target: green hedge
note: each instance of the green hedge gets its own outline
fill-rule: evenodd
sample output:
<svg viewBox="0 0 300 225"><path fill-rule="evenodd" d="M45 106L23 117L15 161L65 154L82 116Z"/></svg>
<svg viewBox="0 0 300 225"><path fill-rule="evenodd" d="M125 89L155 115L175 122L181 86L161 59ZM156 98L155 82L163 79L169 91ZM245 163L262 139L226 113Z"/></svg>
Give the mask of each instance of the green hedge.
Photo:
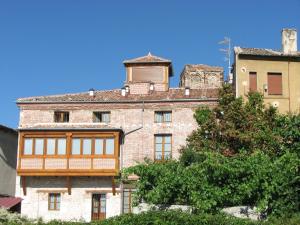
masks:
<svg viewBox="0 0 300 225"><path fill-rule="evenodd" d="M300 214L295 214L291 216L283 218L271 218L267 221L253 221L246 219L241 219L233 217L223 214L202 214L198 215L194 214L190 214L179 211L152 211L146 212L139 214L126 214L108 219L103 221L95 221L90 223L80 222L65 222L53 220L53 221L46 223L39 220L30 220L17 214L8 213L0 209L0 224L3 225L83 225L81 224L90 225L284 225L300 225Z"/></svg>
<svg viewBox="0 0 300 225"><path fill-rule="evenodd" d="M100 222L96 222L91 224L104 225L256 225L259 223L245 219L240 219L220 214L216 215L203 214L201 215L193 215L177 211L151 211L149 212L143 213L136 215L124 215L110 219Z"/></svg>

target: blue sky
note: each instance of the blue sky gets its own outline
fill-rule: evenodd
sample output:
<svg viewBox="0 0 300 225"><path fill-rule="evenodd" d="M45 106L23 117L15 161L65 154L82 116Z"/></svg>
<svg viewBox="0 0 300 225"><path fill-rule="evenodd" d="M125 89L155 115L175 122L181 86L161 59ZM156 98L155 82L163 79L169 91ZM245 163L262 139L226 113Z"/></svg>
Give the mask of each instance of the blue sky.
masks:
<svg viewBox="0 0 300 225"><path fill-rule="evenodd" d="M1 81L0 96L1 107L0 114L0 123L9 126L16 128L18 124L18 117L19 111L15 103L16 99L20 97L69 93L86 91L90 88L101 89L109 89L120 88L123 84L125 77L125 71L122 63L124 59L133 58L150 53L172 60L175 74L171 82L171 86L177 86L180 74L185 64L195 64L200 63L227 67L220 52L218 43L225 36L231 37L234 46L255 47L281 49L281 28L290 27L296 28L300 33L300 0L268 0L228 1L156 0L101 1L55 0L42 1L22 0L0 0L0 77Z"/></svg>

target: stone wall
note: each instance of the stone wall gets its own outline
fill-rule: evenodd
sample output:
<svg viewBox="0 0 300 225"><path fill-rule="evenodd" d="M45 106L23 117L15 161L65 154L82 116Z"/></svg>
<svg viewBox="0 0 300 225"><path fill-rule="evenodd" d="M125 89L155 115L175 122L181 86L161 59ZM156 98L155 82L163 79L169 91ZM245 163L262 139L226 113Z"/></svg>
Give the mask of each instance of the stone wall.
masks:
<svg viewBox="0 0 300 225"><path fill-rule="evenodd" d="M223 68L219 67L205 65L199 64L200 65L195 64L197 65L186 65L183 70L180 77L180 87L188 87L192 89L200 89L219 88L222 86L223 82Z"/></svg>

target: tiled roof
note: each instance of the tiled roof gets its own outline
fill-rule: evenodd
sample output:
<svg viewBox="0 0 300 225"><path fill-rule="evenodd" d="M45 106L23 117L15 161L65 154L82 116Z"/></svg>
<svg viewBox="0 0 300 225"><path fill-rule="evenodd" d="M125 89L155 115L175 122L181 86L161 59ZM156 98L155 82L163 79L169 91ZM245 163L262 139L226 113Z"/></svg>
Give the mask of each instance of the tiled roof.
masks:
<svg viewBox="0 0 300 225"><path fill-rule="evenodd" d="M256 48L250 48L234 47L234 51L236 54L243 55L263 56L281 56L298 57L300 56L300 52L298 51L292 54L285 54L281 51L274 50L270 49Z"/></svg>
<svg viewBox="0 0 300 225"><path fill-rule="evenodd" d="M122 130L122 128L120 127L113 127L109 125L105 124L93 123L37 123L29 127L19 127L19 130L32 130L30 129L37 130L82 130L86 129L93 130Z"/></svg>
<svg viewBox="0 0 300 225"><path fill-rule="evenodd" d="M169 63L170 65L171 61L171 60L166 59L156 56L152 55L149 51L148 55L136 58L123 61L124 64L128 64L141 63Z"/></svg>
<svg viewBox="0 0 300 225"><path fill-rule="evenodd" d="M10 209L12 207L16 205L22 201L24 199L17 197L0 197L0 208Z"/></svg>
<svg viewBox="0 0 300 225"><path fill-rule="evenodd" d="M0 130L2 130L17 134L17 131L14 129L0 124Z"/></svg>
<svg viewBox="0 0 300 225"><path fill-rule="evenodd" d="M82 103L86 102L91 103L120 103L125 102L158 101L171 101L199 99L216 99L218 96L218 89L194 89L190 90L190 95L186 96L183 88L171 88L167 91L155 91L149 94L144 95L134 94L128 94L122 97L120 89L100 91L95 91L94 96L90 96L88 92L69 94L56 95L42 96L35 97L19 98L17 101L18 104L25 103Z"/></svg>
<svg viewBox="0 0 300 225"><path fill-rule="evenodd" d="M218 71L223 72L223 67L216 66L212 66L203 64L187 64L186 66L185 64L184 71L194 71L198 70L211 71Z"/></svg>

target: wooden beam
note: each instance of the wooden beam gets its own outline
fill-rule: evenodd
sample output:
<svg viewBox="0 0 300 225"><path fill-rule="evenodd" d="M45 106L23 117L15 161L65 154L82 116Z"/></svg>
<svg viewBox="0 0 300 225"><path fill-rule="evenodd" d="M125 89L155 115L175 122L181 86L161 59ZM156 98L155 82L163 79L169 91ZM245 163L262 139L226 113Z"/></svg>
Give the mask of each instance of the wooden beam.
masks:
<svg viewBox="0 0 300 225"><path fill-rule="evenodd" d="M112 176L112 192L115 197L116 194L116 188L114 176Z"/></svg>
<svg viewBox="0 0 300 225"><path fill-rule="evenodd" d="M26 185L26 177L24 176L22 176L21 179L23 191L23 195L26 196L27 192Z"/></svg>
<svg viewBox="0 0 300 225"><path fill-rule="evenodd" d="M72 186L71 181L71 177L69 176L67 176L67 184L68 194L71 195L71 188Z"/></svg>

